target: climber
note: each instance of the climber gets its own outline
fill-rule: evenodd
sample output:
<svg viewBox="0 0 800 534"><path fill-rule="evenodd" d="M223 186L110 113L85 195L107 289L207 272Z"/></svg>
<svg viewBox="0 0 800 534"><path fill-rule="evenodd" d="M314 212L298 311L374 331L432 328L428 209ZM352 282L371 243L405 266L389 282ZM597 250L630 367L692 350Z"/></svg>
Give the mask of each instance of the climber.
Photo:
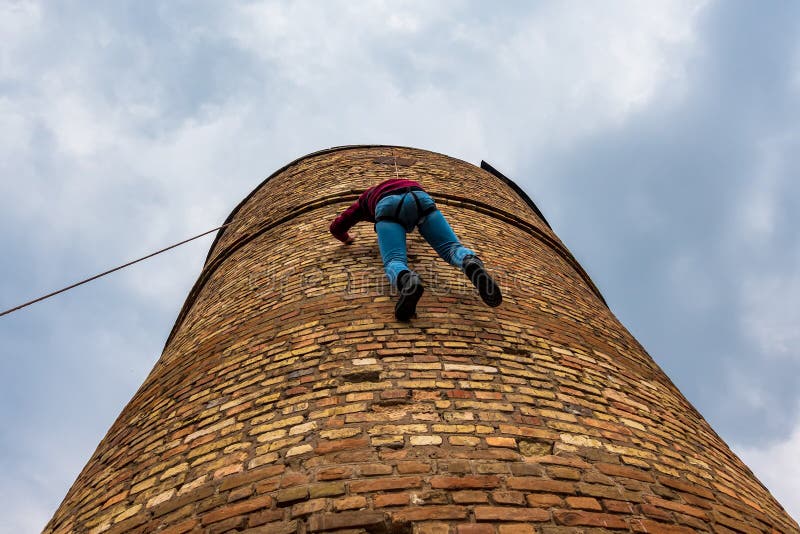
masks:
<svg viewBox="0 0 800 534"><path fill-rule="evenodd" d="M401 321L408 321L415 313L416 305L424 290L420 276L407 266L406 234L418 227L420 233L439 255L444 260L463 271L477 289L482 299L488 306L495 307L502 303L501 290L486 270L482 261L469 249L463 246L429 194L415 181L397 178L392 178L365 190L360 197L331 223L330 232L338 239L348 245L353 243L353 238L347 231L359 221L373 222L385 271L391 284L398 289L399 299L395 307L395 317Z"/></svg>

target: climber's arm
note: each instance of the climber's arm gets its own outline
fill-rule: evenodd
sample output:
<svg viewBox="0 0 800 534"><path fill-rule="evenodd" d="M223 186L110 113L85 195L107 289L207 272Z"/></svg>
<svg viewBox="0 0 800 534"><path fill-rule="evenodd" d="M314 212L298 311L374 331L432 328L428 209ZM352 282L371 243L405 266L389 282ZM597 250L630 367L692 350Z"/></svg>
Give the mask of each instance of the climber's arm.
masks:
<svg viewBox="0 0 800 534"><path fill-rule="evenodd" d="M330 231L334 237L347 244L353 243L353 238L349 235L348 230L358 222L366 219L365 214L358 200L350 206L333 221L330 226Z"/></svg>

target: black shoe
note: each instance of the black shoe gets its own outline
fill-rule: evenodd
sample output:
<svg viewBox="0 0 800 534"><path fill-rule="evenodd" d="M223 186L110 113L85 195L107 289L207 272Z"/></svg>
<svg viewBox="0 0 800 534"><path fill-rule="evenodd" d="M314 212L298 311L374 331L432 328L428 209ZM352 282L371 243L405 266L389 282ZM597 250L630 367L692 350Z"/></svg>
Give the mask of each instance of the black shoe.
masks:
<svg viewBox="0 0 800 534"><path fill-rule="evenodd" d="M420 277L414 271L402 271L398 277L398 281L399 299L395 307L395 317L400 321L408 321L414 316L417 304L424 290Z"/></svg>
<svg viewBox="0 0 800 534"><path fill-rule="evenodd" d="M496 307L500 305L502 301L502 296L500 288L486 270L481 260L477 256L470 255L465 257L463 264L463 270L473 284L478 290L480 296L484 303L491 307Z"/></svg>

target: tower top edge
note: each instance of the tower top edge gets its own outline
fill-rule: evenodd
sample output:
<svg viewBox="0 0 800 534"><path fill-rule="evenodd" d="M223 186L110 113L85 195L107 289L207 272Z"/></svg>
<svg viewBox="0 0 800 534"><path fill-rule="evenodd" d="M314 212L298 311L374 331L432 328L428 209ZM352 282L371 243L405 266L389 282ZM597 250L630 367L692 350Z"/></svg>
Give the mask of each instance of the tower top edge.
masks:
<svg viewBox="0 0 800 534"><path fill-rule="evenodd" d="M261 182L235 206L223 223L225 225L230 223L243 206L263 187L273 178L295 165L305 160L316 157L346 150L392 148L416 150L448 158L475 167L482 168L482 167L449 155L426 149L408 146L387 144L356 144L336 146L318 150L296 158L273 172ZM210 260L217 245L227 228L223 227L218 231L206 257L206 263ZM506 178L511 186L518 194L522 191L522 198L527 203L532 204L530 198L510 179ZM534 206L535 212L539 210Z"/></svg>

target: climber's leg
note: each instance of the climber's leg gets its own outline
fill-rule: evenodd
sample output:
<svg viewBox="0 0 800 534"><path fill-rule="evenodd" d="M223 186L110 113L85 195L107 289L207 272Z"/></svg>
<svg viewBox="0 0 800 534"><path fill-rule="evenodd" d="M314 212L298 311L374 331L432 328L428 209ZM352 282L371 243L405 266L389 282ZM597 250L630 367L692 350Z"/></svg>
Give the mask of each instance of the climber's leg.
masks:
<svg viewBox="0 0 800 534"><path fill-rule="evenodd" d="M375 227L386 274L393 286L397 287L399 295L395 308L395 317L401 321L408 321L414 316L417 304L424 290L421 280L417 274L408 268L407 261L406 234L411 230L418 219L414 198L407 193L395 195L390 195L382 199L376 207L375 214L377 220Z"/></svg>
<svg viewBox="0 0 800 534"><path fill-rule="evenodd" d="M499 306L502 302L502 296L500 288L486 270L482 261L476 255L469 255L464 258L463 269L465 273L477 289L484 303L491 307Z"/></svg>
<svg viewBox="0 0 800 534"><path fill-rule="evenodd" d="M395 308L395 317L401 321L408 321L414 316L417 303L422 295L424 288L418 275L409 269L407 264L406 231L402 225L393 221L383 220L376 223L375 227L386 274L393 286L397 287L399 295Z"/></svg>
<svg viewBox="0 0 800 534"><path fill-rule="evenodd" d="M477 289L482 300L491 307L497 307L502 301L502 295L499 287L486 270L482 262L473 251L463 246L440 211L436 210L426 216L418 226L421 234L443 259L452 265L462 269Z"/></svg>
<svg viewBox="0 0 800 534"><path fill-rule="evenodd" d="M443 259L450 264L462 270L464 258L470 255L476 255L473 251L463 246L445 218L438 209L425 216L419 225L419 232L438 254Z"/></svg>
<svg viewBox="0 0 800 534"><path fill-rule="evenodd" d="M397 284L399 292L399 297L395 307L395 317L400 321L408 321L414 316L417 303L422 295L424 288L419 277L415 272L408 270L399 272Z"/></svg>
<svg viewBox="0 0 800 534"><path fill-rule="evenodd" d="M386 275L393 287L397 286L399 272L410 270L407 261L406 232L402 225L396 222L387 220L382 220L375 224L379 247Z"/></svg>

